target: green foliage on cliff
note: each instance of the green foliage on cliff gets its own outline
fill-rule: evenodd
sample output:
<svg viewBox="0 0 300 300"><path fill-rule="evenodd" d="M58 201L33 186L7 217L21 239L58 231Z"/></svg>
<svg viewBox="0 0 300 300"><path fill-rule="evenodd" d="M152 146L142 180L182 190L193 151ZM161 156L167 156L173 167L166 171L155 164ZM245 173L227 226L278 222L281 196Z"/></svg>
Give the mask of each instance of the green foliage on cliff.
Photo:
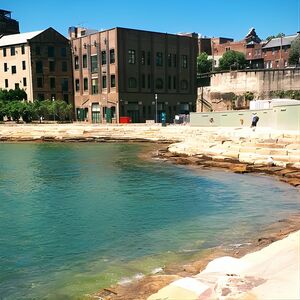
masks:
<svg viewBox="0 0 300 300"><path fill-rule="evenodd" d="M208 59L208 54L204 52L202 52L197 58L197 71L199 74L206 73L210 72L212 69L212 59Z"/></svg>
<svg viewBox="0 0 300 300"><path fill-rule="evenodd" d="M272 91L270 92L270 96L273 98L286 98L291 99L300 100L300 90L291 90L285 91L281 90L279 91Z"/></svg>
<svg viewBox="0 0 300 300"><path fill-rule="evenodd" d="M300 36L299 36L292 42L290 51L289 56L289 64L294 65L296 65L300 63Z"/></svg>
<svg viewBox="0 0 300 300"><path fill-rule="evenodd" d="M247 63L245 56L243 53L231 50L229 50L223 54L222 58L220 58L219 63L219 70L238 70L243 69L246 67Z"/></svg>

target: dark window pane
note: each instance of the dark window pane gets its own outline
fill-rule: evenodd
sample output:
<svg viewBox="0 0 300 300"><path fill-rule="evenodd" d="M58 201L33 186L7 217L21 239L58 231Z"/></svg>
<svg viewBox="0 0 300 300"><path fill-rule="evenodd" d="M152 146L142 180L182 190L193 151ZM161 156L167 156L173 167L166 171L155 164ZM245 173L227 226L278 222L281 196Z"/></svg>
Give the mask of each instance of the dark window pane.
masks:
<svg viewBox="0 0 300 300"><path fill-rule="evenodd" d="M93 55L92 57L91 55L91 72L94 73L98 72L98 62L97 55Z"/></svg>
<svg viewBox="0 0 300 300"><path fill-rule="evenodd" d="M111 87L115 87L116 85L115 79L115 75L111 75Z"/></svg>
<svg viewBox="0 0 300 300"><path fill-rule="evenodd" d="M136 62L136 51L132 49L128 50L128 63L131 64L135 64Z"/></svg>
<svg viewBox="0 0 300 300"><path fill-rule="evenodd" d="M115 62L115 50L114 49L110 49L110 64L116 63Z"/></svg>
<svg viewBox="0 0 300 300"><path fill-rule="evenodd" d="M83 55L83 61L82 59L83 68L87 68L87 55Z"/></svg>
<svg viewBox="0 0 300 300"><path fill-rule="evenodd" d="M106 51L102 51L101 54L101 64L104 65L106 64Z"/></svg>

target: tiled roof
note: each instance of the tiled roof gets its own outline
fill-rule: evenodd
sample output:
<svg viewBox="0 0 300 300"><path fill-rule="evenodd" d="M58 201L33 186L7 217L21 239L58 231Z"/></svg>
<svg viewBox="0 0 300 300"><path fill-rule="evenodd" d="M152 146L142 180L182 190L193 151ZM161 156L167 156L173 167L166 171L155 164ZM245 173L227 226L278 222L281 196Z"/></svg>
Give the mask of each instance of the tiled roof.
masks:
<svg viewBox="0 0 300 300"><path fill-rule="evenodd" d="M27 43L27 41L33 38L43 32L44 30L40 31L38 31L23 33L18 34L6 35L1 38L0 39L0 47L12 45L22 44Z"/></svg>
<svg viewBox="0 0 300 300"><path fill-rule="evenodd" d="M291 45L292 41L299 35L296 34L294 35L287 36L280 38L274 38L269 41L263 48L263 49L279 47L289 45Z"/></svg>

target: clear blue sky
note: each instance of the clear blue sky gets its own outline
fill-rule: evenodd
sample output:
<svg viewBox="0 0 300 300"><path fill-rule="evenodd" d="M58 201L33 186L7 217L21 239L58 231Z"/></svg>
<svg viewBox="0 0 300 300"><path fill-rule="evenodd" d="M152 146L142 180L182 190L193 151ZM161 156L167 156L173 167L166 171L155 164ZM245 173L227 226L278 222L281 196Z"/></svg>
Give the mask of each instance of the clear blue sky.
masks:
<svg viewBox="0 0 300 300"><path fill-rule="evenodd" d="M258 35L262 38L281 32L288 34L296 33L299 29L299 0L122 0L80 0L0 0L0 8L13 11L13 17L20 22L20 31L24 32L45 29L51 26L66 36L68 27L82 25L86 27L99 30L115 27L124 27L171 33L184 32L195 32L210 36L218 36L231 37L235 39L242 39L251 27L255 28Z"/></svg>

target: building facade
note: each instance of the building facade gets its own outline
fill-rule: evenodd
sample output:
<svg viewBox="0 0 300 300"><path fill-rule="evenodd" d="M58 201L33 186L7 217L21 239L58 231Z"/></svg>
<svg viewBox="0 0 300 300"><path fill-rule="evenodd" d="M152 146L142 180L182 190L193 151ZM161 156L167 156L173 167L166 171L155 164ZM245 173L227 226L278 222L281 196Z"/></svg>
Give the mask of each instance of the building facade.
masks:
<svg viewBox="0 0 300 300"><path fill-rule="evenodd" d="M171 122L177 114L187 114L195 109L197 94L196 71L196 61L198 50L198 41L197 35L176 35L121 28L117 28L80 36L76 35L74 28L71 28L70 34L73 57L75 101L76 115L78 120L86 120L93 123L112 122L118 123L122 117L129 117L134 122L144 122L148 120L160 120L162 113L166 114L167 121Z"/></svg>
<svg viewBox="0 0 300 300"><path fill-rule="evenodd" d="M6 10L0 9L0 37L4 35L15 34L19 33L19 23L15 20L11 18L11 12Z"/></svg>
<svg viewBox="0 0 300 300"><path fill-rule="evenodd" d="M288 67L288 63L291 45L293 41L297 38L298 34L294 34L294 35L285 36L271 39L269 42L262 46L262 54L264 61L264 67L268 69L271 68L283 68Z"/></svg>
<svg viewBox="0 0 300 300"><path fill-rule="evenodd" d="M72 61L69 40L56 31L52 27L45 30L26 33L7 35L0 38L0 89L14 89L19 88L25 90L28 101L50 99L64 100L69 103L73 103Z"/></svg>

